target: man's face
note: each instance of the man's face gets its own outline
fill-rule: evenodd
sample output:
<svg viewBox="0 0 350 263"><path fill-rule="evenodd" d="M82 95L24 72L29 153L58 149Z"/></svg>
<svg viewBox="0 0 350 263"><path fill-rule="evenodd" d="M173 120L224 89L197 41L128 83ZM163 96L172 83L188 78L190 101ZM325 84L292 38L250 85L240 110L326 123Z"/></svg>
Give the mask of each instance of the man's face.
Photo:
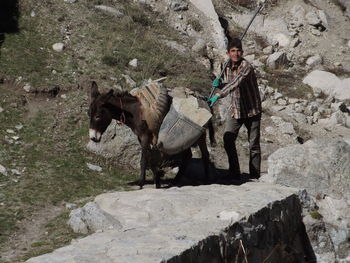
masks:
<svg viewBox="0 0 350 263"><path fill-rule="evenodd" d="M227 54L230 58L233 63L236 63L240 61L242 57L243 53L244 52L240 49L235 47L232 47L227 53Z"/></svg>

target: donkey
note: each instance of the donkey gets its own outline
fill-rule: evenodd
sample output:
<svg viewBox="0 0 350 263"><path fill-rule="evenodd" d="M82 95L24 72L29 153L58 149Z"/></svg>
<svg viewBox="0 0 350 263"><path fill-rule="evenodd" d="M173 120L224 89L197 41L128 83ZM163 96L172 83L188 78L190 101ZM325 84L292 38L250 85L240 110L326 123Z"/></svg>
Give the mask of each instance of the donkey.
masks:
<svg viewBox="0 0 350 263"><path fill-rule="evenodd" d="M113 119L114 119L128 126L137 137L141 147L141 167L140 188L142 188L145 182L146 168L150 168L152 171L156 188L160 188L160 177L164 174L161 169L162 163L166 163L174 156L168 156L158 150L152 145L153 135L151 131L148 127L146 121L141 119L141 104L138 98L126 91L118 92L114 92L113 89L106 93L101 94L98 90L97 84L93 81L91 85L90 96L90 104L88 112L90 119L89 136L92 141L99 142L103 134ZM208 179L209 167L210 162L209 158L209 154L206 143L206 135L204 132L196 143L200 148L204 165L206 180ZM192 156L191 149L189 148L180 153L181 161L178 172L174 180L175 182L179 180L184 173L189 162ZM210 138L215 138L212 131Z"/></svg>

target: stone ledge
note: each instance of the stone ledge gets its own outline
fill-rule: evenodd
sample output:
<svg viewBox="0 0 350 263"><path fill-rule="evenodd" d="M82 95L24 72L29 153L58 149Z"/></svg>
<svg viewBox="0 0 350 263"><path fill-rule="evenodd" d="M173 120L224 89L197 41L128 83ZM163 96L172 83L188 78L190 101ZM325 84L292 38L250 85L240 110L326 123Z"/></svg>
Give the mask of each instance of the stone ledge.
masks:
<svg viewBox="0 0 350 263"><path fill-rule="evenodd" d="M297 196L298 190L293 188L263 183L247 183L240 186L232 186L214 185L193 187L171 188L162 190L156 189L146 189L137 191L108 193L96 197L95 201L102 211L112 216L120 222L123 227L119 230L108 230L104 232L95 233L85 238L74 241L69 246L58 249L51 253L30 259L26 262L36 263L77 262L130 262L137 263L160 262L164 263L191 262L235 262L236 259L241 260L246 255L249 262L261 262L268 257L270 262L281 262L276 260L283 258L295 259L299 262L312 258L313 252L309 244L301 217L301 207Z"/></svg>

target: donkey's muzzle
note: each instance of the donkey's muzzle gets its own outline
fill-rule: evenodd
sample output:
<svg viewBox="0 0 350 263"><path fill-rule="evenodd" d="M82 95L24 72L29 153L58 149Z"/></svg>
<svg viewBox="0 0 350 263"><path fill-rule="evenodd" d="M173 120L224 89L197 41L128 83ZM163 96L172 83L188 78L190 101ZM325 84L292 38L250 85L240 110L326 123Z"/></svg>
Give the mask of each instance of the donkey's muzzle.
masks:
<svg viewBox="0 0 350 263"><path fill-rule="evenodd" d="M96 142L96 143L101 141L101 135L102 137L101 133L93 129L90 129L89 132L89 136L92 141Z"/></svg>

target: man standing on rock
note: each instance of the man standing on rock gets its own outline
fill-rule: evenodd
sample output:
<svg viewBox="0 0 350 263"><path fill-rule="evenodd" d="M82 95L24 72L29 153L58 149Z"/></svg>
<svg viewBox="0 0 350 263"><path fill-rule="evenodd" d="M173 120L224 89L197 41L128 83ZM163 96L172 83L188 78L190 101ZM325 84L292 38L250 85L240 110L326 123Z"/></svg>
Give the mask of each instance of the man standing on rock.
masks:
<svg viewBox="0 0 350 263"><path fill-rule="evenodd" d="M244 123L248 131L248 136L250 153L249 170L251 178L260 178L261 157L260 140L260 125L262 108L261 105L261 100L255 73L252 65L243 58L243 52L241 40L237 38L233 38L229 43L227 47L227 54L230 59L224 70L223 78L216 78L213 82L213 87L220 89L207 101L212 108L217 100L226 96L230 96L230 105L225 122L225 129L223 139L224 143L224 147L228 157L229 167L229 175L234 179L240 180L241 174L235 143L237 137L240 129Z"/></svg>

